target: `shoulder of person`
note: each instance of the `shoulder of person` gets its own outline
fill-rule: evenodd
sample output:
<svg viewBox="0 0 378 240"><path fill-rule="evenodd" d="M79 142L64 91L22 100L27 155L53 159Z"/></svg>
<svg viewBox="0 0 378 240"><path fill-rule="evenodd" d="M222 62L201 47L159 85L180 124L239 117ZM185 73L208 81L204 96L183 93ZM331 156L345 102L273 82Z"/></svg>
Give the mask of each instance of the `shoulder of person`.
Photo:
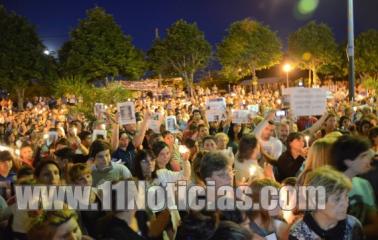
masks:
<svg viewBox="0 0 378 240"><path fill-rule="evenodd" d="M352 190L354 193L353 189L354 188L359 188L359 190L354 189L357 192L363 192L364 194L373 196L374 191L372 187L372 186L369 181L360 177L353 177L352 182Z"/></svg>
<svg viewBox="0 0 378 240"><path fill-rule="evenodd" d="M303 218L300 218L290 227L289 232L289 239L315 239L314 236L314 234L310 227L303 221Z"/></svg>
<svg viewBox="0 0 378 240"><path fill-rule="evenodd" d="M363 228L361 222L355 217L351 215L347 215L346 224L346 234L350 237L352 237L349 239L364 239Z"/></svg>
<svg viewBox="0 0 378 240"><path fill-rule="evenodd" d="M282 142L276 137L271 137L269 140L271 143L276 144L281 146L282 144Z"/></svg>
<svg viewBox="0 0 378 240"><path fill-rule="evenodd" d="M351 215L347 215L346 221L347 225L348 225L352 227L361 227L362 229L362 225L360 221L355 217Z"/></svg>
<svg viewBox="0 0 378 240"><path fill-rule="evenodd" d="M122 164L115 162L111 162L113 169L117 170L121 170L121 171L125 170L125 167L127 170L127 167Z"/></svg>
<svg viewBox="0 0 378 240"><path fill-rule="evenodd" d="M368 180L364 179L360 177L354 177L353 176L352 181L353 186L354 186L362 188L367 188L371 189L371 185Z"/></svg>

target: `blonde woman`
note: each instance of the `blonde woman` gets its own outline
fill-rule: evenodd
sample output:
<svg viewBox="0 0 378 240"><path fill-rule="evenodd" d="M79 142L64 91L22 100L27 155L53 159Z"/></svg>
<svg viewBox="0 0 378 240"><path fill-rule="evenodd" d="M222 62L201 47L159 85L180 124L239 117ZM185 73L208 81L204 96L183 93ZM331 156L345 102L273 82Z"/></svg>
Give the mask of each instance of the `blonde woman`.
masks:
<svg viewBox="0 0 378 240"><path fill-rule="evenodd" d="M217 149L227 155L231 161L230 164L234 164L234 155L232 149L232 147L228 147L229 142L229 138L228 135L222 132L220 132L215 135L215 140L217 147Z"/></svg>
<svg viewBox="0 0 378 240"><path fill-rule="evenodd" d="M346 239L351 240L364 239L361 224L357 218L347 214L348 204L348 194L352 188L352 183L345 175L335 170L328 166L324 166L317 169L307 175L304 185L307 186L311 186L316 188L321 187L325 189L326 202L324 208L320 208L315 210L306 212L301 220L295 223L291 228L289 234L289 240L305 239L311 240L320 239Z"/></svg>
<svg viewBox="0 0 378 240"><path fill-rule="evenodd" d="M297 181L299 186L303 184L306 175L311 171L323 166L328 165L329 165L331 160L330 153L331 148L333 144L336 140L336 138L322 138L320 139L315 141L311 146L309 150L307 158L304 164L304 169L303 171L299 176Z"/></svg>

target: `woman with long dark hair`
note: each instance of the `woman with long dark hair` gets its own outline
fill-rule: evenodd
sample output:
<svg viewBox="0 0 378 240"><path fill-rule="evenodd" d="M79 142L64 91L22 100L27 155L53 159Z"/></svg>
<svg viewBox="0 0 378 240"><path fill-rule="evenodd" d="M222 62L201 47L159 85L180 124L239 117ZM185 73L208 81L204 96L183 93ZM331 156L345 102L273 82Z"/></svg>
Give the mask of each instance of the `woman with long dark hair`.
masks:
<svg viewBox="0 0 378 240"><path fill-rule="evenodd" d="M275 175L277 181L280 182L288 177L292 177L297 176L301 167L305 160L308 151L308 147L305 148L304 136L300 133L295 132L288 135L286 146L287 144L287 150L277 159Z"/></svg>
<svg viewBox="0 0 378 240"><path fill-rule="evenodd" d="M236 154L237 152L239 143L243 135L244 130L244 126L240 124L231 123L227 135L228 133L229 140L228 147L232 147L233 153Z"/></svg>
<svg viewBox="0 0 378 240"><path fill-rule="evenodd" d="M259 166L258 159L260 155L260 146L256 137L252 135L244 135L241 140L238 148L238 152L236 156L236 160L234 163L235 176L236 184L243 184L247 182L251 182L254 179L264 178L264 170Z"/></svg>
<svg viewBox="0 0 378 240"><path fill-rule="evenodd" d="M156 163L153 152L151 150L147 150L143 149L138 151L135 158L136 164L135 173L136 171L135 177L136 177L140 180L151 180L157 177L156 174Z"/></svg>

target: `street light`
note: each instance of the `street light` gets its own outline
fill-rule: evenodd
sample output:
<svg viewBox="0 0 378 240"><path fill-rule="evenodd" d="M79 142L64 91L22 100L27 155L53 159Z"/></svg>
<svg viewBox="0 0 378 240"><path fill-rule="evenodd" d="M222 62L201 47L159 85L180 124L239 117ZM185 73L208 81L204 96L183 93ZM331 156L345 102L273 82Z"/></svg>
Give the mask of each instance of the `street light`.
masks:
<svg viewBox="0 0 378 240"><path fill-rule="evenodd" d="M286 72L286 76L287 88L289 88L289 73L292 69L292 66L291 65L287 63L287 65L286 63L283 67L283 71Z"/></svg>

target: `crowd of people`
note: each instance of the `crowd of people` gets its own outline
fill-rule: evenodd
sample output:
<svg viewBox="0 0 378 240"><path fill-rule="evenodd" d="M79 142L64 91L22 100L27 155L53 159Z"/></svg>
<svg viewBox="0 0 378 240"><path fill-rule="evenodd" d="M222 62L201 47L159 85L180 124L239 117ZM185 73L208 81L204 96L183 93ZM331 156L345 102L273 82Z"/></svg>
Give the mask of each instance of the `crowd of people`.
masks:
<svg viewBox="0 0 378 240"><path fill-rule="evenodd" d="M356 102L349 102L346 83L329 84L328 110L321 116L293 116L283 103L281 91L271 89L249 92L242 86L235 86L223 92L214 87L210 89L196 87L191 98L179 90L156 97L151 94L142 94L134 100L136 124L121 125L116 106L107 106L105 112L97 119L91 122L84 114L70 112L71 106L76 104L76 100L38 97L25 101L25 110L19 111L8 98L1 101L0 130L2 141L0 157L0 239L76 239L165 239L202 240L296 239L378 239L378 213L377 209L378 177L377 167L378 141L378 100L374 92L368 91L361 87L357 89ZM150 187L184 180L190 185L206 186L209 181L215 181L216 190L224 186L249 186L252 190L251 196L254 202L262 201L260 191L265 187L279 189L284 186L323 186L326 192L325 208L305 211L295 208L289 212L281 209L265 210L185 210L119 210L112 204L111 210L85 211L66 208L62 210L48 211L41 209L37 211L18 210L15 185L40 185L53 186L68 185L91 186L90 201L101 206L104 195L98 186L108 181L114 184L124 180L133 181L146 181ZM226 118L220 121L208 121L205 104L207 98L224 97L227 105ZM157 112L164 116L176 116L176 131L168 131L162 119L159 131L152 130L149 125L152 115ZM250 116L248 123L240 124L233 122L232 109L244 109L253 104L259 106L258 112ZM106 130L106 136L93 136L94 130ZM279 110L285 110L284 116L276 116ZM207 202L217 201L207 198Z"/></svg>

